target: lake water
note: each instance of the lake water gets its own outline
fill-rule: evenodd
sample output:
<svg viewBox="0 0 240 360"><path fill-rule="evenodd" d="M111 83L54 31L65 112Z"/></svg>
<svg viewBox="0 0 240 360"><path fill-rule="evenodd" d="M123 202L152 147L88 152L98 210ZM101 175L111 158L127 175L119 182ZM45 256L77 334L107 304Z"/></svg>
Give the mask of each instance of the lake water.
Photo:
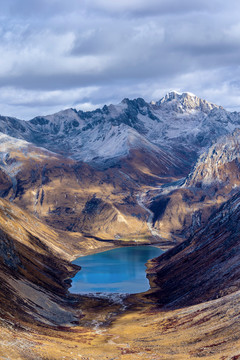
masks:
<svg viewBox="0 0 240 360"><path fill-rule="evenodd" d="M146 269L145 264L148 260L158 256L164 252L160 249L152 246L135 246L133 247L123 247L99 253L78 258L73 263L81 266L82 268L72 280L72 286L70 289L71 293L81 294L102 292L103 293L118 293L122 294L127 293L137 293L147 291L149 288L149 283L146 277Z"/></svg>

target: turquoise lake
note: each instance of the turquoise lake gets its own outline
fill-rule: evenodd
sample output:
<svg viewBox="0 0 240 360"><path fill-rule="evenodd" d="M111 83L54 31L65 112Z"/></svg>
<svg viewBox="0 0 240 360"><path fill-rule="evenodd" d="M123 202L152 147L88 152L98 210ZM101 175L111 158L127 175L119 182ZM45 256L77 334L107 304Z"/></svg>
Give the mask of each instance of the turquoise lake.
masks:
<svg viewBox="0 0 240 360"><path fill-rule="evenodd" d="M153 246L135 246L131 247L123 247L99 253L78 258L73 263L81 266L82 268L72 280L72 286L69 292L78 294L99 293L118 293L122 294L129 293L129 294L143 292L149 290L149 283L146 277L146 271L145 263L149 260L162 254L162 250Z"/></svg>

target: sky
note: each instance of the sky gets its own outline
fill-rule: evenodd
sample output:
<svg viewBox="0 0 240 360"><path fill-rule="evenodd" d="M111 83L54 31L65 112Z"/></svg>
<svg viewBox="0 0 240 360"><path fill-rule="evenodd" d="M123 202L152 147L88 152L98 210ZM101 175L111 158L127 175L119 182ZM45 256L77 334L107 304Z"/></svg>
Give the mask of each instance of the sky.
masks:
<svg viewBox="0 0 240 360"><path fill-rule="evenodd" d="M90 110L111 103L116 104L126 97L131 99L141 97L147 101L158 100L170 91L191 92L202 98L220 105L232 111L240 111L240 2L233 0L115 0L9 0L0 2L0 114L17 117L26 120L38 115L47 115L70 107L85 110Z"/></svg>

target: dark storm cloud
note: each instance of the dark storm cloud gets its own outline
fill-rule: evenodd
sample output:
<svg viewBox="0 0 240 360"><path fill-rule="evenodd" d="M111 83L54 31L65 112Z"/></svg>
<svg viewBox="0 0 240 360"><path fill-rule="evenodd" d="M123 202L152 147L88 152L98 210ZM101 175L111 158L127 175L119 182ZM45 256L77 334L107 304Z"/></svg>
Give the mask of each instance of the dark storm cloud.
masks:
<svg viewBox="0 0 240 360"><path fill-rule="evenodd" d="M109 0L30 0L9 0L0 4L0 88L0 112L21 117L27 117L56 110L75 105L87 108L111 102L119 102L122 98L140 96L147 100L156 99L169 90L189 91L225 106L233 107L240 104L240 88L235 85L240 83L239 63L240 55L240 27L239 14L240 6L233 0L226 2L219 0L206 1L202 0L147 0L123 0L118 2Z"/></svg>

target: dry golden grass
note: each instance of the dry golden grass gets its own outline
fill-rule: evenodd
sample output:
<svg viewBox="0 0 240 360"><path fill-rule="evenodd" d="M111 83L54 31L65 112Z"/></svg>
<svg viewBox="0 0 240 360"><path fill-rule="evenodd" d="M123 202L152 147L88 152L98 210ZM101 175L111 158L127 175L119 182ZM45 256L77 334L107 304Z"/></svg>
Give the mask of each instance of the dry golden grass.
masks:
<svg viewBox="0 0 240 360"><path fill-rule="evenodd" d="M108 326L97 327L97 321L103 321L110 309L103 308L101 313L95 313L95 324L90 326L87 322L84 326L78 326L71 328L60 328L40 327L24 324L24 329L15 329L10 326L1 327L0 342L0 356L10 359L28 359L69 360L82 359L97 360L118 359L135 360L139 359L162 360L177 360L194 359L219 360L236 359L240 356L239 313L240 291L227 297L206 303L174 311L161 311L154 309L152 305L142 305L142 309L132 309L119 316ZM143 298L136 300L141 304Z"/></svg>

